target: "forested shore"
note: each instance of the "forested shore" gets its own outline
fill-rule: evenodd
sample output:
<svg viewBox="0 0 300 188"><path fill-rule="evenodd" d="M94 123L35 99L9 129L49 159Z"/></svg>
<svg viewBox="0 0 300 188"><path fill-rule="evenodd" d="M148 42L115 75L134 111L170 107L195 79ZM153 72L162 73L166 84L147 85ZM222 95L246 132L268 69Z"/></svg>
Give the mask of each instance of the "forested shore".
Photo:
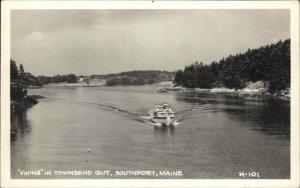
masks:
<svg viewBox="0 0 300 188"><path fill-rule="evenodd" d="M10 102L11 112L13 113L19 111L21 111L38 103L37 98L40 98L40 96L29 96L27 93L27 89L26 89L30 83L27 79L30 73L26 73L22 64L18 68L15 61L11 60L10 61Z"/></svg>
<svg viewBox="0 0 300 188"><path fill-rule="evenodd" d="M193 64L187 66L182 70L177 71L173 83L177 86L181 86L185 88L196 88L205 89L220 88L224 87L225 88L238 90L241 89L246 88L249 83L254 83L260 81L265 82L266 92L272 95L275 95L285 90L289 90L290 86L290 39L283 41L279 41L278 43L264 46L257 49L248 49L248 51L242 54L232 55L222 59L218 62L215 61L208 65L196 62Z"/></svg>
<svg viewBox="0 0 300 188"><path fill-rule="evenodd" d="M35 87L53 83L66 83L62 85L81 86L85 85L89 86L91 80L98 82L93 86L138 85L154 84L164 81L173 81L175 87L171 88L166 88L166 91L187 92L191 92L218 93L236 96L262 96L280 98L289 98L290 94L290 39L273 44L264 46L257 49L249 49L245 53L233 55L224 58L217 62L215 61L205 66L202 62L195 62L194 64L188 65L182 70L174 72L149 70L145 71L130 71L113 74L84 76L77 76L73 74L49 76L35 76L30 73L25 71L22 64L18 66L14 60L10 59L10 70L11 80L10 84L11 98L11 109L14 111L29 107L37 103L40 96L27 96L27 87Z"/></svg>
<svg viewBox="0 0 300 188"><path fill-rule="evenodd" d="M69 86L73 87L78 86L106 86L129 85L143 85L156 84L161 82L170 81L174 80L175 70L174 72L155 70L136 70L117 73L112 74L96 75L94 74L89 76L70 74L62 75L46 76L42 75L36 76L28 72L25 72L22 64L19 65L19 70L15 61L11 59L11 69L16 72L16 78L12 77L12 79L17 80L27 87L36 88L49 84L60 86Z"/></svg>
<svg viewBox="0 0 300 188"><path fill-rule="evenodd" d="M21 111L34 105L38 103L37 99L43 98L43 96L32 95L28 95L27 92L27 88L31 87L32 88L39 87L47 84L54 83L60 83L64 82L69 83L77 83L77 79L76 75L72 74L63 75L47 76L35 76L30 73L31 72L26 72L24 66L21 64L18 66L16 62L12 59L10 59L10 100L11 112Z"/></svg>
<svg viewBox="0 0 300 188"><path fill-rule="evenodd" d="M168 81L172 81L174 78L175 73L173 72L154 70L133 70L135 71L130 71L118 73L117 74L97 75L92 75L91 78L105 79L106 81L106 85L108 86L123 85L142 85L155 84L161 82Z"/></svg>

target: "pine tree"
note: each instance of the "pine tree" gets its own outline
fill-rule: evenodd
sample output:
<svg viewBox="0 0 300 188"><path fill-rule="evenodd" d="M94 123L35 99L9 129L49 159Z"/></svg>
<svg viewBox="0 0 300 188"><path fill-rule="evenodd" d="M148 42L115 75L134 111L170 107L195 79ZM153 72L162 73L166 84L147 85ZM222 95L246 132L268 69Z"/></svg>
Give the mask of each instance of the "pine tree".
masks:
<svg viewBox="0 0 300 188"><path fill-rule="evenodd" d="M15 80L19 78L19 72L15 61L11 59L10 62L10 73L11 81Z"/></svg>
<svg viewBox="0 0 300 188"><path fill-rule="evenodd" d="M268 45L253 50L249 49L243 54L238 54L234 56L230 55L227 59L222 59L218 62L214 62L209 65L204 65L197 62L191 65L186 66L183 71L179 70L175 76L174 83L179 84L185 87L193 88L197 87L204 88L208 88L218 86L224 86L237 89L245 87L245 83L249 81L255 82L261 80L269 83L269 91L273 93L283 90L290 87L290 38L284 42L280 41L276 44Z"/></svg>
<svg viewBox="0 0 300 188"><path fill-rule="evenodd" d="M20 64L19 68L20 76L23 77L25 72L24 73L24 68L22 64Z"/></svg>

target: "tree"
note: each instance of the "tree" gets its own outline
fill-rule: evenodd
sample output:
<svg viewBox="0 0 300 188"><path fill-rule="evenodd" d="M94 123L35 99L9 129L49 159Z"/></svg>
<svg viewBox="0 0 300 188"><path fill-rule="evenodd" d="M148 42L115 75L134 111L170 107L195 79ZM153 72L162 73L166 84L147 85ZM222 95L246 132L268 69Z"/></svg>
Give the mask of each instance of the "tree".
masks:
<svg viewBox="0 0 300 188"><path fill-rule="evenodd" d="M77 80L76 75L72 74L68 74L66 77L67 84L68 83L77 83Z"/></svg>
<svg viewBox="0 0 300 188"><path fill-rule="evenodd" d="M14 80L19 78L19 72L15 61L11 59L10 60L10 74L11 80Z"/></svg>
<svg viewBox="0 0 300 188"><path fill-rule="evenodd" d="M10 60L10 75L11 79L10 86L10 94L11 100L17 101L21 101L26 94L27 94L27 90L25 89L26 85L24 84L22 79L20 77L18 69L15 61L11 59Z"/></svg>
<svg viewBox="0 0 300 188"><path fill-rule="evenodd" d="M175 77L173 81L174 84L177 85L182 85L182 82L183 72L184 71L180 70L176 72Z"/></svg>
<svg viewBox="0 0 300 188"><path fill-rule="evenodd" d="M24 68L22 64L20 64L19 68L20 76L23 77L24 75Z"/></svg>
<svg viewBox="0 0 300 188"><path fill-rule="evenodd" d="M201 67L198 67L197 74L197 87L202 88L210 88L212 87L213 79L213 75L209 68L209 66L205 65L206 66L201 65Z"/></svg>
<svg viewBox="0 0 300 188"><path fill-rule="evenodd" d="M284 42L280 41L276 44L268 45L253 50L249 49L244 54L230 55L226 59L222 59L218 62L213 62L209 65L204 65L197 62L187 66L182 70L177 71L174 80L174 84L179 84L185 87L192 88L198 87L203 88L209 88L215 86L225 86L231 88L237 89L245 87L245 83L249 81L255 82L261 80L269 83L269 91L273 93L290 87L290 38Z"/></svg>

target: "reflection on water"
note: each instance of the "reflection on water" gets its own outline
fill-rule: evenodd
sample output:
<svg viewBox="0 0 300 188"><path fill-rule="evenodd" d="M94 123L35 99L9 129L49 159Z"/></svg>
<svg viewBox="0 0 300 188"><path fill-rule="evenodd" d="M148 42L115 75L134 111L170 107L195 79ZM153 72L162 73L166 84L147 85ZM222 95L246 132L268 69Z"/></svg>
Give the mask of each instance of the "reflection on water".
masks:
<svg viewBox="0 0 300 188"><path fill-rule="evenodd" d="M11 115L11 134L10 132L11 137L11 141L15 141L17 138L18 137L20 138L24 136L25 133L29 133L30 132L32 127L31 127L30 123L27 119L27 111L22 111L24 112L15 112L15 113Z"/></svg>
<svg viewBox="0 0 300 188"><path fill-rule="evenodd" d="M173 137L175 132L175 127L173 126L154 126L154 130L155 136L163 138L168 137L166 138L170 137Z"/></svg>
<svg viewBox="0 0 300 188"><path fill-rule="evenodd" d="M46 96L39 103L22 113L12 114L11 119L11 172L12 178L75 178L71 176L48 177L22 176L18 173L17 169L28 170L42 169L63 170L164 170L183 171L184 177L143 177L147 178L195 178L200 179L239 178L239 171L255 171L260 173L260 177L266 179L290 178L290 103L283 101L248 100L217 95L182 93L155 93L159 89L151 86L143 87L59 88L45 88L30 90L31 94ZM176 119L181 123L177 126L164 126L158 127L146 121L149 116L149 110L153 109L154 105L166 101L168 102L176 114ZM119 178L121 177L92 176L94 177L74 177L76 178Z"/></svg>
<svg viewBox="0 0 300 188"><path fill-rule="evenodd" d="M205 94L190 94L183 95L177 95L177 100L195 104L201 107L196 107L192 110L201 110L203 114L209 112L207 113L225 112L229 117L243 123L240 126L245 126L251 129L260 131L267 134L277 135L286 137L290 139L290 101L276 100L269 99L269 100L253 100L248 99L248 100L235 97L225 96L217 96L215 95L212 99L211 95Z"/></svg>
<svg viewBox="0 0 300 188"><path fill-rule="evenodd" d="M269 100L271 101L266 101L264 105L262 105L258 108L252 109L229 109L223 110L227 113L233 118L244 122L246 126L247 126L251 129L260 131L267 134L283 136L290 138L290 108L286 101L279 101Z"/></svg>

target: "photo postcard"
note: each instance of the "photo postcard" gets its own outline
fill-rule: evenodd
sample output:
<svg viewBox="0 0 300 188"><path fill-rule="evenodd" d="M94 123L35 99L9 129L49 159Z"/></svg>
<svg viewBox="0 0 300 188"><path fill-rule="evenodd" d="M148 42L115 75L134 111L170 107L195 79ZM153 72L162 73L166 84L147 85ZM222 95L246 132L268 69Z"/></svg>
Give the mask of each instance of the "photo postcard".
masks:
<svg viewBox="0 0 300 188"><path fill-rule="evenodd" d="M1 183L3 187L201 187L299 187L299 1L225 2L220 1L184 2L89 2L75 1L31 2L3 1L1 11Z"/></svg>

